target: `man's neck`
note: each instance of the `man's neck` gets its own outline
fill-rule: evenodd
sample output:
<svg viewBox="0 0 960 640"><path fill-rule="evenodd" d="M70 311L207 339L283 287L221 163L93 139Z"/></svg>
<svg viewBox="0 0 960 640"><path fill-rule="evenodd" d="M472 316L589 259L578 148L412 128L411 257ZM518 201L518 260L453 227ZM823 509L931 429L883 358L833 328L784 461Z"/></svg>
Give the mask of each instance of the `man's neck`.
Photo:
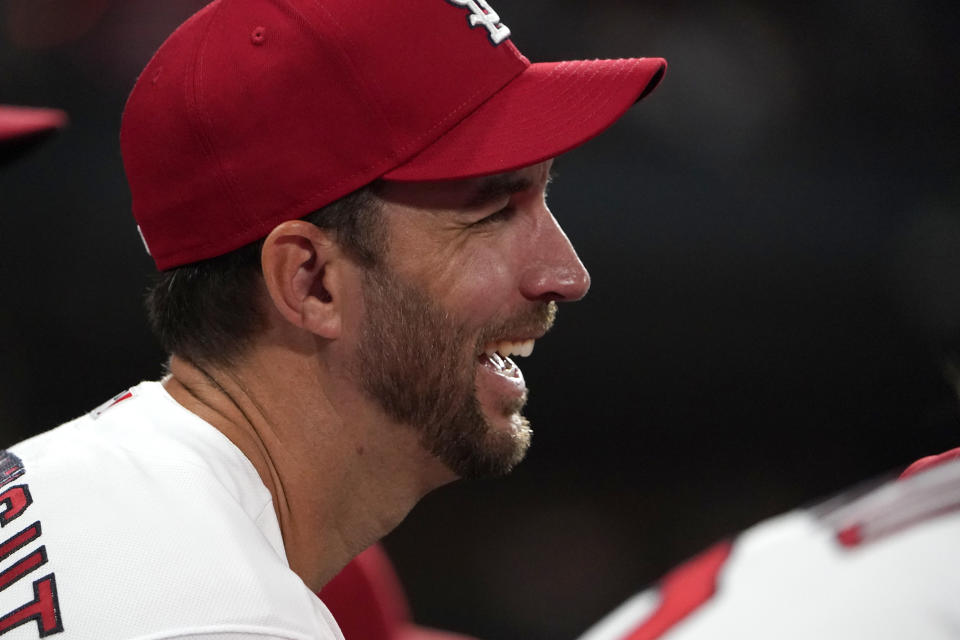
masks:
<svg viewBox="0 0 960 640"><path fill-rule="evenodd" d="M178 402L225 434L250 459L272 497L290 566L313 590L318 590L354 556L394 528L425 493L453 479L453 474L420 447L416 433L410 427L388 423L367 399L323 388L325 383L342 387L343 380L324 380L324 373L302 354L258 354L255 350L241 365L229 367L199 367L175 356L170 360L170 377L164 382L166 390Z"/></svg>

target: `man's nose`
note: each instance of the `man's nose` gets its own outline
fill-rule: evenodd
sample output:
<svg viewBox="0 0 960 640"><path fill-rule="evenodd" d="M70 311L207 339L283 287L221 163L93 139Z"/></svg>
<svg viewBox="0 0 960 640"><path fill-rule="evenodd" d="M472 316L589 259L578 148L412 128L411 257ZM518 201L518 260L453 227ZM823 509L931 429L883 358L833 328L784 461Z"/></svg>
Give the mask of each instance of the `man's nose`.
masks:
<svg viewBox="0 0 960 640"><path fill-rule="evenodd" d="M539 217L537 225L528 245L528 259L521 278L521 292L527 299L535 301L577 301L586 295L590 285L590 277L569 240L551 213L545 209L545 215Z"/></svg>

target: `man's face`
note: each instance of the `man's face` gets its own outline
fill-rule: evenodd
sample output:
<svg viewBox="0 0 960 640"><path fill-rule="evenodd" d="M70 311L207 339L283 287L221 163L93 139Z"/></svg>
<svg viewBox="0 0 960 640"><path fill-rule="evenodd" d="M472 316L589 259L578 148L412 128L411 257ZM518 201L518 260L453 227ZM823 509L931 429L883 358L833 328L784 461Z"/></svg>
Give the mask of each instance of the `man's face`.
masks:
<svg viewBox="0 0 960 640"><path fill-rule="evenodd" d="M550 167L549 161L514 172L485 178L427 183L387 183L382 190L389 249L383 259L364 274L364 315L355 365L364 388L394 420L417 428L423 445L460 477L503 475L522 459L530 443L531 429L521 411L528 395L522 374L509 355L528 355L534 340L549 330L556 312L556 301L580 299L589 287L589 276L544 202Z"/></svg>

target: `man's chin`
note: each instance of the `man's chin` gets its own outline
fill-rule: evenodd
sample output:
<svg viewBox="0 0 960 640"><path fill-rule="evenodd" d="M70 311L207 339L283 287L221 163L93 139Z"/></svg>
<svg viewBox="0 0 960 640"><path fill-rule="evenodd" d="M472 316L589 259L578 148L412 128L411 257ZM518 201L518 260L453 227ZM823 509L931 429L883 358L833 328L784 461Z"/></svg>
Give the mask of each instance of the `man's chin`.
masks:
<svg viewBox="0 0 960 640"><path fill-rule="evenodd" d="M529 441L530 437L530 424L528 419L519 411L503 411L494 416L484 416L487 426L487 435L491 438L498 438L506 436L514 440L520 441L524 440Z"/></svg>
<svg viewBox="0 0 960 640"><path fill-rule="evenodd" d="M483 438L478 442L473 443L472 451L461 459L454 472L463 478L492 478L507 475L524 459L531 443L532 431L529 421L519 411L506 414L501 414L494 418L487 418L487 428Z"/></svg>
<svg viewBox="0 0 960 640"><path fill-rule="evenodd" d="M519 412L511 415L510 424L510 431L512 438L512 451L511 455L507 456L508 460L500 476L508 473L525 458L531 444L532 438L532 430L529 420Z"/></svg>

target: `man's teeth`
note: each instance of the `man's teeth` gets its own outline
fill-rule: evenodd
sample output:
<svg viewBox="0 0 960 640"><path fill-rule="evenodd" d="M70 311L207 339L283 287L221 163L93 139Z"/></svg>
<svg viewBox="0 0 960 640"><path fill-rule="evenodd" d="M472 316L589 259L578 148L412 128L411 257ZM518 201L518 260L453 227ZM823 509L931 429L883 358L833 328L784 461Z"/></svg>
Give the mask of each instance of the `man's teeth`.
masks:
<svg viewBox="0 0 960 640"><path fill-rule="evenodd" d="M506 341L487 344L483 352L488 356L498 353L502 356L507 357L514 355L524 357L532 355L535 339L530 339L522 341L514 342Z"/></svg>

